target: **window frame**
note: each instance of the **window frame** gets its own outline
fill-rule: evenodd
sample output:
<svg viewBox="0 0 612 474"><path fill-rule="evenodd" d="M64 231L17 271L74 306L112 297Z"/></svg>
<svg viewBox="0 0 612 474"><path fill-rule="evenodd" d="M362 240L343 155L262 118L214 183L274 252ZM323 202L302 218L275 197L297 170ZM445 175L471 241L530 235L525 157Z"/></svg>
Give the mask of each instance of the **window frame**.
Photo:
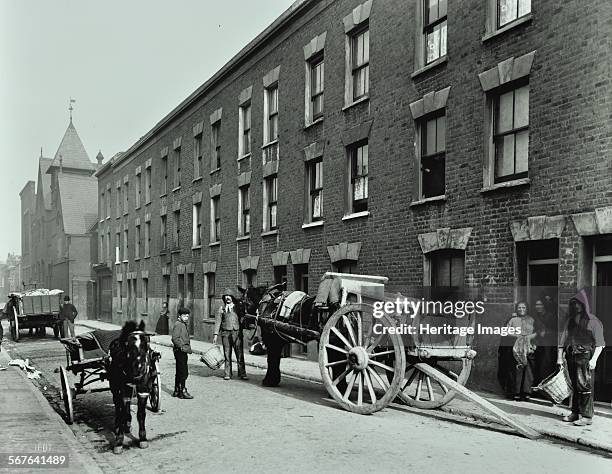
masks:
<svg viewBox="0 0 612 474"><path fill-rule="evenodd" d="M173 180L173 190L181 188L181 147L179 147L174 150L174 166L173 175L174 173Z"/></svg>
<svg viewBox="0 0 612 474"><path fill-rule="evenodd" d="M264 181L264 232L270 232L278 229L278 176L275 174L265 177ZM274 212L271 211L274 207ZM274 219L274 226L273 224Z"/></svg>
<svg viewBox="0 0 612 474"><path fill-rule="evenodd" d="M427 66L442 59L447 56L448 42L447 44L448 34L448 1L444 0L446 8L446 11L444 15L440 15L440 4L442 0L435 0L437 4L438 16L434 19L430 21L429 16L429 5L432 0L422 0L423 3L422 7L423 11L422 20L422 30L424 50L423 53L423 65ZM429 61L428 55L428 42L429 36L435 33L435 29L437 26L446 24L444 31L445 40L442 43L442 30L443 26L440 26L440 34L438 48L438 55ZM442 54L442 47L443 43L445 46L444 54Z"/></svg>
<svg viewBox="0 0 612 474"><path fill-rule="evenodd" d="M252 149L251 131L252 129L252 112L251 101L249 100L239 106L239 135L238 140L239 149L238 158L239 160L248 156L251 155Z"/></svg>
<svg viewBox="0 0 612 474"><path fill-rule="evenodd" d="M347 188L348 206L347 215L368 211L369 189L369 139L364 139L354 143L347 147L347 162L348 166L347 173ZM357 166L359 150L365 147L367 148L367 155L366 164L367 172L365 175L359 174L355 174ZM359 199L359 205L356 206L355 193L355 181L360 178L365 178L364 190L365 198ZM362 152L362 171L363 169L363 150Z"/></svg>
<svg viewBox="0 0 612 474"><path fill-rule="evenodd" d="M175 250L180 249L180 237L181 213L180 209L173 211L173 245L172 249Z"/></svg>
<svg viewBox="0 0 612 474"><path fill-rule="evenodd" d="M350 80L350 92L349 97L352 103L362 100L369 97L370 83L370 35L369 20L366 20L349 32L348 36L349 50ZM355 44L361 36L367 35L367 43L364 37L363 51L365 51L367 46L367 60L360 64L355 64L359 61L356 56L359 49ZM356 74L362 71L365 71L364 90L362 94L356 96L356 88L355 86L357 77Z"/></svg>
<svg viewBox="0 0 612 474"><path fill-rule="evenodd" d="M525 179L529 177L529 154L530 132L530 93L529 78L527 77L511 82L495 89L488 94L491 122L491 135L489 139L489 151L491 182L494 185ZM498 159L498 148L504 146L499 141L510 135L514 136L513 157L513 163L514 173L497 177ZM512 91L512 128L502 132L498 132L499 115L501 110L501 97ZM516 91L526 87L527 89L527 124L518 127L514 127L516 116ZM517 155L517 149L516 144L518 135L527 131L527 147L525 161L526 159L527 171L516 173Z"/></svg>
<svg viewBox="0 0 612 474"><path fill-rule="evenodd" d="M278 141L279 135L279 87L278 80L264 89L265 99L265 115L264 138L264 147ZM274 129L275 133L273 138L272 136L272 123L276 124ZM275 110L271 109L273 104L275 105ZM271 100L274 96L275 101Z"/></svg>
<svg viewBox="0 0 612 474"><path fill-rule="evenodd" d="M448 133L448 122L445 108L441 108L417 119L417 135L418 154L417 154L419 170L418 187L418 199L421 200L445 196L446 192L446 144ZM442 185L442 192L438 194L434 194L427 196L424 191L424 160L433 161L440 158L443 166ZM427 154L427 126L431 121L435 121L436 135L435 141L436 145L436 152ZM441 151L437 149L438 143L438 121L443 118L444 120L444 149Z"/></svg>
<svg viewBox="0 0 612 474"><path fill-rule="evenodd" d="M145 205L151 203L151 168L150 166L146 168L145 169Z"/></svg>
<svg viewBox="0 0 612 474"><path fill-rule="evenodd" d="M502 24L501 21L501 2L505 0L493 0L495 7L495 29L500 30L508 27L514 23L522 20L526 17L531 14L531 0L516 0L516 17ZM521 3L526 3L529 2L529 10L521 15L519 15L521 6Z"/></svg>
<svg viewBox="0 0 612 474"><path fill-rule="evenodd" d="M193 230L192 239L192 247L200 247L202 244L202 202L197 202L193 204L192 211Z"/></svg>
<svg viewBox="0 0 612 474"><path fill-rule="evenodd" d="M221 120L218 120L211 125L211 173L216 171L221 168L221 147L220 132Z"/></svg>
<svg viewBox="0 0 612 474"><path fill-rule="evenodd" d="M323 190L324 186L323 161L322 157L321 157L308 161L306 165L307 193L306 210L307 208L306 223L320 222L324 220L323 213ZM319 216L314 216L314 208L315 210L314 200L317 195L319 196ZM320 171L319 176L320 186L317 188L317 170Z"/></svg>
<svg viewBox="0 0 612 474"><path fill-rule="evenodd" d="M167 215L164 215L160 216L160 223L161 245L161 250L163 251L167 251L168 249L168 237L167 239L168 224Z"/></svg>
<svg viewBox="0 0 612 474"><path fill-rule="evenodd" d="M167 195L168 191L168 156L166 155L161 158L162 164L161 177L162 175L162 196Z"/></svg>
<svg viewBox="0 0 612 474"><path fill-rule="evenodd" d="M146 222L145 223L145 235L144 258L146 258L150 257L151 251L151 225L149 221L148 221Z"/></svg>
<svg viewBox="0 0 612 474"><path fill-rule="evenodd" d="M240 237L245 237L250 235L251 220L250 217L250 186L251 185L247 184L238 188L239 195L238 198L239 200L238 233Z"/></svg>
<svg viewBox="0 0 612 474"><path fill-rule="evenodd" d="M135 252L134 259L140 259L141 255L140 256L141 238L141 226L136 224L135 229Z"/></svg>
<svg viewBox="0 0 612 474"><path fill-rule="evenodd" d="M324 114L324 94L325 62L324 51L321 51L308 60L309 101L309 115L310 123L323 118ZM318 79L319 77L316 73L318 67L321 67L320 81L321 83L320 90L317 90L317 82L314 78ZM321 102L320 111L317 112L315 107L316 101L320 96Z"/></svg>
<svg viewBox="0 0 612 474"><path fill-rule="evenodd" d="M199 133L193 137L194 149L194 180L202 178L203 174L203 167L202 169L203 161L203 152L202 150L203 134Z"/></svg>
<svg viewBox="0 0 612 474"><path fill-rule="evenodd" d="M211 197L210 202L210 222L210 243L213 244L220 242L220 208L219 210L220 202L220 196L219 195Z"/></svg>

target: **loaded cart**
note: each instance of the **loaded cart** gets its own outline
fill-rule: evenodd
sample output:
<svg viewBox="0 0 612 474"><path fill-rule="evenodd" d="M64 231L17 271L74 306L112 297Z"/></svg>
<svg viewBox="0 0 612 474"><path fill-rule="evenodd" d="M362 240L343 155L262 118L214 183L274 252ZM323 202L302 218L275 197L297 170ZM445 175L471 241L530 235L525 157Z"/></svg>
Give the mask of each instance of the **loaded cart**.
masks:
<svg viewBox="0 0 612 474"><path fill-rule="evenodd" d="M52 328L55 337L59 337L60 333L60 312L63 290L34 289L23 292L14 292L9 294L9 298L4 310L10 323L10 331L12 339L17 342L19 340L20 330L25 329Z"/></svg>
<svg viewBox="0 0 612 474"><path fill-rule="evenodd" d="M92 386L92 384L107 381L110 361L109 350L112 342L120 336L122 330L95 330L87 333L81 334L74 338L66 338L59 340L66 348L66 366L59 369L62 400L65 408L66 420L70 425L74 420L73 401L78 395L95 392L108 391L110 386ZM151 360L155 365L153 382L149 396L152 411L159 412L161 405L161 382L159 366L159 362L161 355L153 350ZM71 372L80 379L71 386L68 372Z"/></svg>

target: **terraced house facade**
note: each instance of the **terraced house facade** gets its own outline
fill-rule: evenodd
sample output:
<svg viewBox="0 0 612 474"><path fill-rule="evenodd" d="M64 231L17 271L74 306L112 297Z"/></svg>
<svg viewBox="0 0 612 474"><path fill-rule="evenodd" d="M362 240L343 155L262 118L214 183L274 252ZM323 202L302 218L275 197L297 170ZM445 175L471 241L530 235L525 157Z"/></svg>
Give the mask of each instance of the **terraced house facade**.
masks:
<svg viewBox="0 0 612 474"><path fill-rule="evenodd" d="M192 330L197 339L211 337L214 311L223 287L288 281L288 288L315 293L320 276L327 270L388 276L388 290L404 292L419 285L472 286L561 286L564 290L554 297L562 309L568 294L581 285L612 285L612 202L610 24L612 17L608 0L562 2L530 0L300 0L124 153L105 164L99 171L99 257L113 270L113 321L142 316L154 325L162 302L168 300L173 315L180 304L193 307ZM495 389L496 344L480 342L473 380L483 388ZM513 296L503 299L498 322L510 316ZM610 378L612 354L606 350L599 370Z"/></svg>

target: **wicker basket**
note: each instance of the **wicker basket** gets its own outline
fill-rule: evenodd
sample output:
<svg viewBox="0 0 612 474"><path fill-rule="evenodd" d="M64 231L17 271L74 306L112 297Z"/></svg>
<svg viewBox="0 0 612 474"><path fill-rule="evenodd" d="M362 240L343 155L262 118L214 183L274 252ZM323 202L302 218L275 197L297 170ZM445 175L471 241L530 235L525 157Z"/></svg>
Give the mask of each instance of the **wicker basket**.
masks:
<svg viewBox="0 0 612 474"><path fill-rule="evenodd" d="M558 369L556 373L554 373L543 380L534 390L539 390L544 392L556 403L560 403L572 395L572 389L566 367L565 366Z"/></svg>
<svg viewBox="0 0 612 474"><path fill-rule="evenodd" d="M201 360L206 366L213 370L219 369L224 363L224 354L219 345L214 345L202 355Z"/></svg>

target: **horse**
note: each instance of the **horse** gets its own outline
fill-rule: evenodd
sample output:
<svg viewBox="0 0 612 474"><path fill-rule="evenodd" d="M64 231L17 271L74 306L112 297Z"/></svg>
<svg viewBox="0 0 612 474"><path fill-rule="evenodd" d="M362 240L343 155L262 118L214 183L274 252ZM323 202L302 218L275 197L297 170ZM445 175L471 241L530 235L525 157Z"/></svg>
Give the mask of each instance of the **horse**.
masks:
<svg viewBox="0 0 612 474"><path fill-rule="evenodd" d="M156 377L156 362L161 357L159 353L151 349L149 343L150 334L144 331L145 325L143 320L139 325L134 321L129 321L124 324L119 337L111 343L109 351L110 361L107 369L109 383L115 409L115 418L114 431L115 439L113 450L114 454L120 454L123 449L124 434L129 434L131 430L131 402L133 395L137 393L137 418L139 426L139 447L143 449L148 447L145 424L147 399L151 391L152 385Z"/></svg>
<svg viewBox="0 0 612 474"><path fill-rule="evenodd" d="M268 288L264 286L243 288L237 287L242 296L240 301L242 314L257 315L264 317L272 317L277 308L276 300L283 292L284 282ZM275 387L279 385L281 380L280 363L282 352L287 343L297 341L292 338L283 335L273 328L261 325L262 341L266 348L267 358L267 372L261 384L268 387ZM289 319L293 324L312 329L320 329L321 322L313 309L314 297L306 296L301 304L295 308Z"/></svg>

